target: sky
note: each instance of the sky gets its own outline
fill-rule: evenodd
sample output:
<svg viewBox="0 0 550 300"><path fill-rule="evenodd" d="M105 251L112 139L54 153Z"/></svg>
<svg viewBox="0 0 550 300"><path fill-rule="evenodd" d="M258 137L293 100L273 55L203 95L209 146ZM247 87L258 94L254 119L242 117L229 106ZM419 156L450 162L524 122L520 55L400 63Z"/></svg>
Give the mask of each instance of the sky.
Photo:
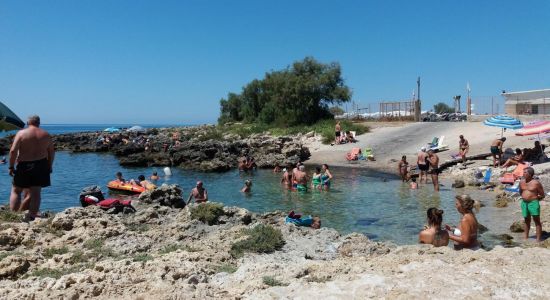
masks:
<svg viewBox="0 0 550 300"><path fill-rule="evenodd" d="M96 124L114 123L137 124L190 124L215 123L219 115L219 100L231 92L239 93L244 85L270 71L286 68L295 61L311 56L323 63L339 62L345 82L353 91L352 100L361 107L375 108L380 101L405 101L412 97L417 77L421 77L421 94L423 109L428 109L438 102L452 103L452 95L466 95L466 82L470 83L473 100L479 110L486 110L492 96L499 102L501 90L514 91L550 88L550 1L471 1L430 0L420 1L177 1L105 0L37 1L0 0L0 100L22 118L38 113L45 124Z"/></svg>

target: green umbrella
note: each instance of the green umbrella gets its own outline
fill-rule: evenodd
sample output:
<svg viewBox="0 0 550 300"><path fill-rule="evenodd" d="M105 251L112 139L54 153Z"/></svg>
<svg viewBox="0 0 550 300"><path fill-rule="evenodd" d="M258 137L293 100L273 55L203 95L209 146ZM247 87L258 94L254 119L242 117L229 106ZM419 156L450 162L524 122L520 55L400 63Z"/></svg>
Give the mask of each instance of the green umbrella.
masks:
<svg viewBox="0 0 550 300"><path fill-rule="evenodd" d="M0 103L0 131L9 131L24 128L25 124L17 115L1 102Z"/></svg>

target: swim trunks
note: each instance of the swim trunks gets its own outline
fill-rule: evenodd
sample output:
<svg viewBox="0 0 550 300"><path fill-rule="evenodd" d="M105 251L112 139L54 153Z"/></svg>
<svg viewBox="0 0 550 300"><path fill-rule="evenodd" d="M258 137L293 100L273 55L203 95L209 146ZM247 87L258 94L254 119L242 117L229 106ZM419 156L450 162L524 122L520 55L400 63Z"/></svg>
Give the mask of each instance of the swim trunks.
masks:
<svg viewBox="0 0 550 300"><path fill-rule="evenodd" d="M427 164L418 164L418 169L421 171L428 171L429 167Z"/></svg>
<svg viewBox="0 0 550 300"><path fill-rule="evenodd" d="M20 188L39 187L45 187L50 186L50 169L48 160L46 158L34 161L24 161L18 163L14 172L13 185Z"/></svg>
<svg viewBox="0 0 550 300"><path fill-rule="evenodd" d="M297 184L296 186L296 190L302 192L306 192L307 190L307 186L301 184Z"/></svg>
<svg viewBox="0 0 550 300"><path fill-rule="evenodd" d="M525 218L531 216L540 216L540 205L539 200L523 201L525 200L521 199L520 204L522 212L523 217Z"/></svg>
<svg viewBox="0 0 550 300"><path fill-rule="evenodd" d="M499 153L500 155L500 151L498 146L491 146L490 150L492 154L498 155Z"/></svg>

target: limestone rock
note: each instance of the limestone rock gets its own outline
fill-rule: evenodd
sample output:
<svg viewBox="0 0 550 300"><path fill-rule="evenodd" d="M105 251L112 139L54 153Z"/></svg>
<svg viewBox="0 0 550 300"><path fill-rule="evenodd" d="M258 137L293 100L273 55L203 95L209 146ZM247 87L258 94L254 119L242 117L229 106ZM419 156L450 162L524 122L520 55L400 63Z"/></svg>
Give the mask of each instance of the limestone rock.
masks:
<svg viewBox="0 0 550 300"><path fill-rule="evenodd" d="M524 232L525 221L514 221L510 226L510 231L513 232L519 233L520 232Z"/></svg>
<svg viewBox="0 0 550 300"><path fill-rule="evenodd" d="M17 255L13 255L7 257L0 261L0 279L15 279L29 270L30 265L29 261L25 258Z"/></svg>

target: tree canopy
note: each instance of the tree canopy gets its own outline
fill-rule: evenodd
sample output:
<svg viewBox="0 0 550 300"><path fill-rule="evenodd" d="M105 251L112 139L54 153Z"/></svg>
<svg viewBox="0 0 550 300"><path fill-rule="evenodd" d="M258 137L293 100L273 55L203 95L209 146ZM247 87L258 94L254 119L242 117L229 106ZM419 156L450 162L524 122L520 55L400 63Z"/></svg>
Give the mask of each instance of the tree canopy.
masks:
<svg viewBox="0 0 550 300"><path fill-rule="evenodd" d="M351 99L351 90L345 85L341 75L341 69L338 63L323 64L310 57L306 57L304 60L295 62L291 66L282 70L266 73L264 78L260 80L256 79L244 86L240 94L229 93L226 99L220 99L220 106L221 111L218 123L223 124L229 122L261 123L280 126L291 126L303 124L313 124L319 120L333 117L329 109L329 105L339 105Z"/></svg>

